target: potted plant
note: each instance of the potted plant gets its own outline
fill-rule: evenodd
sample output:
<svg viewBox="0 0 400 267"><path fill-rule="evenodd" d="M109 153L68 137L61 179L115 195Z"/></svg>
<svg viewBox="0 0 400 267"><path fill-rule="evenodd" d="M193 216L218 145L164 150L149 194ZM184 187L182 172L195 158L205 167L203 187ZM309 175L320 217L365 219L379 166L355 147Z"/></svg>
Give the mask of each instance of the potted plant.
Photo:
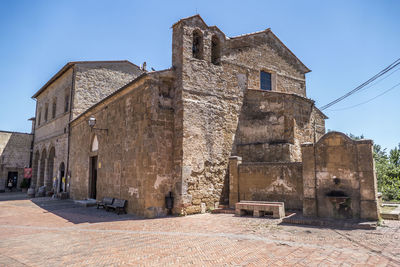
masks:
<svg viewBox="0 0 400 267"><path fill-rule="evenodd" d="M26 179L24 178L21 183L20 186L20 187L22 190L22 192L26 193L28 189L29 185L29 183L28 179Z"/></svg>

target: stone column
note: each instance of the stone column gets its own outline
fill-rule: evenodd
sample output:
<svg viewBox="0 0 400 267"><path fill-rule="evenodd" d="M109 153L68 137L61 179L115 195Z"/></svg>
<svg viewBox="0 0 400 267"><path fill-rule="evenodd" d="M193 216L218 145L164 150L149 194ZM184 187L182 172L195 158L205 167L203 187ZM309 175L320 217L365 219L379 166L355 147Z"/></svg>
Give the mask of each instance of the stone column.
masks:
<svg viewBox="0 0 400 267"><path fill-rule="evenodd" d="M358 167L359 176L360 180L360 219L379 220L379 210L377 198L377 182L373 157L373 142L370 140L360 140L362 141L357 141Z"/></svg>
<svg viewBox="0 0 400 267"><path fill-rule="evenodd" d="M48 173L48 160L49 159L45 158L44 163L44 173L43 180L43 184L39 185L42 186L46 185L47 181L46 183L47 179Z"/></svg>
<svg viewBox="0 0 400 267"><path fill-rule="evenodd" d="M239 200L239 166L242 162L242 158L237 156L231 156L229 159L229 207L231 208L235 208L235 204L240 201Z"/></svg>
<svg viewBox="0 0 400 267"><path fill-rule="evenodd" d="M317 216L317 206L315 176L315 164L314 145L311 143L306 143L301 145L302 154L303 174L303 216Z"/></svg>
<svg viewBox="0 0 400 267"><path fill-rule="evenodd" d="M37 173L36 180L36 190L38 190L40 186L40 182L41 168L41 161L39 158L38 163Z"/></svg>

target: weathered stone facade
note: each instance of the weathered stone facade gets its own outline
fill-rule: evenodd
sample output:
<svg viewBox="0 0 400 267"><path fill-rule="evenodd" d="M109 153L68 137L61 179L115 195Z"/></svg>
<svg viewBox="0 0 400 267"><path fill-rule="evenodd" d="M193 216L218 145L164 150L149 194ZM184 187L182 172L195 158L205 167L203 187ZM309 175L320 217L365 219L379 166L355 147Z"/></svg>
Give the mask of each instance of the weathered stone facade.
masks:
<svg viewBox="0 0 400 267"><path fill-rule="evenodd" d="M22 181L24 177L24 168L28 168L30 165L30 161L31 149L33 138L33 134L12 132L0 131L0 192L4 192L4 191L7 186L7 182L9 173L17 173L17 183L16 188L19 189Z"/></svg>
<svg viewBox="0 0 400 267"><path fill-rule="evenodd" d="M72 62L67 64L48 82L32 97L37 100L36 111L36 122L34 140L33 173L33 177L31 187L38 189L41 186L46 186L46 191L69 192L68 170L69 152L69 122L74 118L116 90L129 82L142 73L141 69L135 65L127 61L100 61L98 62Z"/></svg>
<svg viewBox="0 0 400 267"><path fill-rule="evenodd" d="M162 72L142 75L134 82L128 85L94 107L71 123L71 196L75 199L84 199L90 197L90 170L89 157L97 157L97 180L96 195L98 199L109 196L128 200L128 212L148 217L165 215L165 196L172 190L173 172L173 113L169 93L171 85L171 71ZM90 128L87 121L92 116L96 117L96 127ZM95 135L98 142L98 150L93 152L92 145Z"/></svg>
<svg viewBox="0 0 400 267"><path fill-rule="evenodd" d="M373 144L371 140L353 140L341 133L335 132L331 132L322 137L316 144L302 144L304 198L303 207L303 214L309 216L340 218L355 218L378 220L377 188L373 157Z"/></svg>
<svg viewBox="0 0 400 267"><path fill-rule="evenodd" d="M173 25L172 56L172 70L146 73L85 112L71 123L71 194L73 198L80 199L90 197L95 189L97 199L107 196L127 199L129 212L151 217L166 214L164 197L171 191L175 199L173 212L186 214L197 213L207 208L215 208L220 202L229 203L229 156L234 155L242 156L244 163L261 161L257 174L261 184L269 186L283 171L290 184L295 184L296 192L302 192L301 167L301 156L300 143L312 142L324 133L324 115L314 107L314 102L306 98L305 83L305 74L309 71L279 40L269 29L256 33L232 38L226 37L216 26L208 27L198 15L180 21ZM268 71L271 75L271 91L260 91L260 71ZM284 197L296 208L301 208L302 194L296 196L293 192L290 197ZM90 161L96 157L96 189L92 188L92 167ZM91 130L87 120L92 117L97 121L96 127ZM91 145L95 138L98 142L98 151L92 151ZM262 192L256 192L250 197L256 199L265 197ZM274 198L283 197L285 193L274 190ZM261 181L266 173L271 173L269 182ZM249 184L249 192L255 188ZM239 170L247 170L244 165ZM280 161L288 162L285 166Z"/></svg>

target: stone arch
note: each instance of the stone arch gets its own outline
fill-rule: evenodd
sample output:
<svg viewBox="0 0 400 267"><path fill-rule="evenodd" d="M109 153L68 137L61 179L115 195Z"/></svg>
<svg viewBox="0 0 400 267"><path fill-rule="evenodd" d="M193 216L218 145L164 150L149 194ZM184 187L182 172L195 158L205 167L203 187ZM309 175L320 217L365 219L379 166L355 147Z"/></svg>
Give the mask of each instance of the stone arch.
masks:
<svg viewBox="0 0 400 267"><path fill-rule="evenodd" d="M46 186L46 190L49 191L52 189L53 185L54 167L55 154L55 150L54 146L52 146L49 151L47 166L47 172L45 184Z"/></svg>
<svg viewBox="0 0 400 267"><path fill-rule="evenodd" d="M357 141L352 139L348 136L346 134L339 132L333 131L327 133L319 139L317 143L316 144L317 146L320 145L324 144L328 142L332 139L336 139L338 144L341 142L349 143L353 144L357 143Z"/></svg>
<svg viewBox="0 0 400 267"><path fill-rule="evenodd" d="M192 46L192 52L193 58L199 59L203 59L203 52L204 48L203 41L203 36L202 32L198 29L197 29L193 31Z"/></svg>
<svg viewBox="0 0 400 267"><path fill-rule="evenodd" d="M211 62L215 65L220 65L221 55L221 42L219 38L215 35L212 36L211 45Z"/></svg>
<svg viewBox="0 0 400 267"><path fill-rule="evenodd" d="M32 176L30 186L31 188L35 188L37 182L38 176L39 166L40 158L40 154L38 149L34 154L34 155L32 163Z"/></svg>
<svg viewBox="0 0 400 267"><path fill-rule="evenodd" d="M38 188L44 185L44 181L46 165L47 157L46 149L43 149L41 154L39 166L39 173L37 181L37 188Z"/></svg>

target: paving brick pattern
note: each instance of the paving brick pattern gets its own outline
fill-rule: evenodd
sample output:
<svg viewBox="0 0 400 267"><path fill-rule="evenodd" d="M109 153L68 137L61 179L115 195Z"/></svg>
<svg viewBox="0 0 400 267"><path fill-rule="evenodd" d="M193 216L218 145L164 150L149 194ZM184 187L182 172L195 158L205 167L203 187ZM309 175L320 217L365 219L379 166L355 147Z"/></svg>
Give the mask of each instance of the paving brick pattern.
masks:
<svg viewBox="0 0 400 267"><path fill-rule="evenodd" d="M130 215L118 215L94 208L86 208L75 205L72 201L63 201L44 198L29 200L4 200L0 199L0 266L185 266L189 265L200 266L356 266L400 266L400 223L396 221L387 221L385 227L380 227L376 230L354 230L308 227L280 224L280 220L276 219L245 217L237 217L231 214L205 214L182 217L173 217L154 219L144 219Z"/></svg>

